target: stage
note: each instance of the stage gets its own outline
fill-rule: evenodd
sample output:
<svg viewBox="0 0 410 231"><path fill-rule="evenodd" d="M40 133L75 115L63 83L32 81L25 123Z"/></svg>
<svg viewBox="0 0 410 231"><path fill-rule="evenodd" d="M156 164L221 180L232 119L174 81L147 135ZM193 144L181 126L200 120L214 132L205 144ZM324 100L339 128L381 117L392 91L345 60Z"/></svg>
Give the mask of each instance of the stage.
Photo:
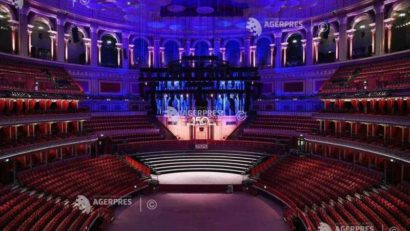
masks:
<svg viewBox="0 0 410 231"><path fill-rule="evenodd" d="M181 172L179 173L174 173L164 174L156 176L152 176L153 179L157 179L160 185L212 185L210 184L217 185L238 185L242 184L242 181L249 178L245 175L242 175L229 173L209 172Z"/></svg>

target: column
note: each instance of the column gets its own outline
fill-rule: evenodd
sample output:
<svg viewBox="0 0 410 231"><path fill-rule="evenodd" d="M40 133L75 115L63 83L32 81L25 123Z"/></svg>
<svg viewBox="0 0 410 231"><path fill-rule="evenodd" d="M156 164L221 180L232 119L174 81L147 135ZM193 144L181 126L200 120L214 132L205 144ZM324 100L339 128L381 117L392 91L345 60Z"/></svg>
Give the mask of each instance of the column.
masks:
<svg viewBox="0 0 410 231"><path fill-rule="evenodd" d="M282 56L281 54L282 60L282 66L285 67L286 67L286 60L287 62L286 58L287 58L286 56L288 43L286 42L282 43L281 44L282 50L281 52Z"/></svg>
<svg viewBox="0 0 410 231"><path fill-rule="evenodd" d="M117 63L118 67L122 68L120 67L122 67L122 63L123 45L122 43L116 43L117 55Z"/></svg>
<svg viewBox="0 0 410 231"><path fill-rule="evenodd" d="M340 41L339 33L334 33L334 36L336 37L334 37L336 45L335 43L335 61L338 61L339 59L339 50L340 50L339 48L340 44L339 39Z"/></svg>
<svg viewBox="0 0 410 231"><path fill-rule="evenodd" d="M98 40L97 43L98 51L97 49L98 61L98 65L101 65L101 54L102 40Z"/></svg>
<svg viewBox="0 0 410 231"><path fill-rule="evenodd" d="M220 48L221 57L224 62L226 59L226 48Z"/></svg>
<svg viewBox="0 0 410 231"><path fill-rule="evenodd" d="M276 33L274 34L275 42L275 47L276 51L275 60L275 68L280 68L282 65L282 60L281 62L282 56L281 38L281 33Z"/></svg>
<svg viewBox="0 0 410 231"><path fill-rule="evenodd" d="M152 67L154 64L154 47L152 46L148 46L148 67Z"/></svg>
<svg viewBox="0 0 410 231"><path fill-rule="evenodd" d="M90 60L91 46L91 39L87 38L83 38L83 40L85 48L85 64L90 64Z"/></svg>
<svg viewBox="0 0 410 231"><path fill-rule="evenodd" d="M19 33L18 39L19 49L19 55L24 56L28 56L30 47L28 46L29 42L28 33L28 8L25 4L22 9L19 12L19 25L18 29Z"/></svg>
<svg viewBox="0 0 410 231"><path fill-rule="evenodd" d="M160 47L160 66L165 66L165 47Z"/></svg>
<svg viewBox="0 0 410 231"><path fill-rule="evenodd" d="M390 53L391 51L391 45L392 33L391 29L392 29L394 19L393 18L389 18L389 19L384 20L384 27L387 32L387 36L386 40L387 44L387 53Z"/></svg>
<svg viewBox="0 0 410 231"><path fill-rule="evenodd" d="M66 17L64 14L60 14L60 12L57 16L57 31L56 50L56 55L55 53L56 59L57 61L62 62L67 61L68 58L67 53L66 45L67 43L65 42L67 37L66 36L64 28Z"/></svg>
<svg viewBox="0 0 410 231"><path fill-rule="evenodd" d="M67 62L68 62L68 44L70 36L69 34L65 34L64 37L64 61ZM87 49L86 47L85 49Z"/></svg>
<svg viewBox="0 0 410 231"><path fill-rule="evenodd" d="M375 23L371 23L370 25L369 23L369 26L371 30L371 37L372 51L372 55L376 54L375 53L375 49L376 43L375 45L376 33L376 25Z"/></svg>
<svg viewBox="0 0 410 231"><path fill-rule="evenodd" d="M375 21L375 34L376 32L375 39L375 53L376 55L380 55L384 54L384 48L385 44L384 40L384 6L383 1L376 1L376 5L375 10L376 10Z"/></svg>
<svg viewBox="0 0 410 231"><path fill-rule="evenodd" d="M27 46L28 50L28 56L30 56L30 58L32 54L31 53L32 43L31 34L32 36L32 31L34 27L34 26L30 24L31 25L27 25L27 39L28 43L27 41L28 47Z"/></svg>
<svg viewBox="0 0 410 231"><path fill-rule="evenodd" d="M245 52L244 54L245 48L244 47L240 47L240 65L243 66L244 66L244 64L245 56L244 58Z"/></svg>
<svg viewBox="0 0 410 231"><path fill-rule="evenodd" d="M305 39L303 39L301 40L302 44L302 48L303 46L302 51L303 51L302 60L303 64L307 64L306 56L307 58L308 56L308 61L311 65L312 56L311 51L309 52L306 51L310 49L307 49L307 40ZM312 47L310 46L309 46L310 48ZM309 53L309 55L306 54ZM310 41L312 41L311 39Z"/></svg>
<svg viewBox="0 0 410 231"><path fill-rule="evenodd" d="M210 47L209 46L208 51L210 56L213 56L214 54L214 48Z"/></svg>
<svg viewBox="0 0 410 231"><path fill-rule="evenodd" d="M353 41L355 29L351 29L345 32L347 32L348 42L348 46L349 48L348 53L348 59L352 59L353 51Z"/></svg>
<svg viewBox="0 0 410 231"><path fill-rule="evenodd" d="M17 45L18 39L16 35L17 35L18 29L18 22L13 20L12 20L9 21L11 30L12 53L14 54L17 54Z"/></svg>
<svg viewBox="0 0 410 231"><path fill-rule="evenodd" d="M344 15L344 17L339 18L339 36L340 40L339 45L339 59L340 61L344 61L347 60L347 31L346 33L347 27L347 19Z"/></svg>
<svg viewBox="0 0 410 231"><path fill-rule="evenodd" d="M307 28L306 33L306 39L302 39L303 51L304 49L303 63L307 65L312 65L313 63L313 57L312 52L313 50L312 45L313 47L312 38L313 38L312 31L313 29L311 24L309 24L304 27Z"/></svg>
<svg viewBox="0 0 410 231"><path fill-rule="evenodd" d="M57 32L55 31L51 31L51 30L49 31L51 43L51 60L55 60L56 58L56 48Z"/></svg>
<svg viewBox="0 0 410 231"><path fill-rule="evenodd" d="M91 44L90 55L91 65L94 66L98 66L100 63L100 53L101 43L98 42L98 36L97 31L98 33L98 27L94 26L93 25L90 29L91 33Z"/></svg>
<svg viewBox="0 0 410 231"><path fill-rule="evenodd" d="M320 40L320 38L319 37L315 37L314 39L313 37L313 62L314 64L318 63L318 47Z"/></svg>
<svg viewBox="0 0 410 231"><path fill-rule="evenodd" d="M130 61L130 53L128 49L129 49L129 33L123 33L122 36L122 67L126 69L130 68L129 67Z"/></svg>
<svg viewBox="0 0 410 231"><path fill-rule="evenodd" d="M250 64L252 67L256 67L256 46L254 45L252 46L250 46Z"/></svg>
<svg viewBox="0 0 410 231"><path fill-rule="evenodd" d="M275 61L274 56L275 48L275 44L273 43L274 44L270 44L270 67L274 67Z"/></svg>
<svg viewBox="0 0 410 231"><path fill-rule="evenodd" d="M133 44L129 44L129 52L128 54L130 62L131 67L133 67L135 65L134 54L134 49L135 45Z"/></svg>
<svg viewBox="0 0 410 231"><path fill-rule="evenodd" d="M183 48L179 48L179 59L181 60L184 54L184 50L186 49Z"/></svg>

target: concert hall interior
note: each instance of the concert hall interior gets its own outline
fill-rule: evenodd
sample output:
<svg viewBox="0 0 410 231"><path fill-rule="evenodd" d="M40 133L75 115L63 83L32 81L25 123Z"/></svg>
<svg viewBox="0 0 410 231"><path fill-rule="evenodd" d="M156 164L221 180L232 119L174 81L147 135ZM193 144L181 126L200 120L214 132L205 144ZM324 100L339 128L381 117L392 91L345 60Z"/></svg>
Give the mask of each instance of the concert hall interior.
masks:
<svg viewBox="0 0 410 231"><path fill-rule="evenodd" d="M410 0L0 0L0 230L53 230L224 231L405 231L410 230Z"/></svg>

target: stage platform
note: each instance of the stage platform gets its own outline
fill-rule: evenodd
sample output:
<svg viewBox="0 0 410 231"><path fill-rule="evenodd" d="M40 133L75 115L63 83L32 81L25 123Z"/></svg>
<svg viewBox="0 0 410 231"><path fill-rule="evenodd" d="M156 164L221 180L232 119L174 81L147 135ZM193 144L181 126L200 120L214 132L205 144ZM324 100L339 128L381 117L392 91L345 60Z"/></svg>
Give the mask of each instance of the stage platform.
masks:
<svg viewBox="0 0 410 231"><path fill-rule="evenodd" d="M209 184L218 185L241 185L243 180L248 179L248 175L243 175L230 173L210 172L181 172L179 173L174 173L164 174L152 177L153 179L157 179L160 185L211 185Z"/></svg>

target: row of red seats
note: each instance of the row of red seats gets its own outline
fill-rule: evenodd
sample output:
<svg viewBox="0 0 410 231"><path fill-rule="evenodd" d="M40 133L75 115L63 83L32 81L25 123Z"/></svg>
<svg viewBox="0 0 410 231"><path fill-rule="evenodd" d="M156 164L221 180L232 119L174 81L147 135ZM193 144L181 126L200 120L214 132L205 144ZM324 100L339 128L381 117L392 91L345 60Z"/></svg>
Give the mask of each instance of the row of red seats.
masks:
<svg viewBox="0 0 410 231"><path fill-rule="evenodd" d="M241 139L261 140L265 141L285 143L290 143L290 138L295 137L295 133L310 133L318 128L318 122L311 117L299 116L284 116L280 115L278 116L268 115L258 115L252 123L247 128L243 129L239 137Z"/></svg>
<svg viewBox="0 0 410 231"><path fill-rule="evenodd" d="M410 204L410 187L402 185L388 188L387 190L380 188L381 180L381 175L365 169L336 161L332 160L320 160L316 158L289 157L284 160L278 161L273 164L271 168L261 174L258 185L263 185L266 190L271 191L280 198L289 204L301 208L309 218L305 222L307 226L318 228L322 222L328 224L334 231L337 227L346 226L372 226L376 230L385 230L395 226L399 230L407 230L410 225ZM350 191L340 182L350 182L347 186L354 188ZM355 196L360 195L360 199ZM376 187L377 191L372 190Z"/></svg>
<svg viewBox="0 0 410 231"><path fill-rule="evenodd" d="M65 70L58 67L45 66L39 67L39 66L24 62L17 62L2 60L0 63L0 78L1 76L0 86L10 90L16 90L28 92L40 92L62 94L70 94L75 95L82 94L81 90L72 78L68 74ZM39 84L36 86L36 82Z"/></svg>
<svg viewBox="0 0 410 231"><path fill-rule="evenodd" d="M46 170L35 170L18 175L19 181L30 188L31 188L54 195L73 200L79 195L83 195L91 199L94 195L118 197L133 191L137 187L144 184L133 170L117 157L109 156L98 158L87 158L73 161L71 163Z"/></svg>
<svg viewBox="0 0 410 231"><path fill-rule="evenodd" d="M363 191L363 189L372 187L374 185L378 185L381 181L381 175L355 168L351 166L332 161L325 161L315 158L288 157L281 161L260 175L260 181L266 184L276 188L284 193L287 193L292 200L297 204L299 208L303 209L307 206L318 205L323 201L328 201L343 196ZM350 171L356 171L355 175L350 174ZM339 178L338 182L333 180Z"/></svg>
<svg viewBox="0 0 410 231"><path fill-rule="evenodd" d="M399 60L395 62L387 61L383 61L370 64L350 66L348 67L344 67L338 70L331 79L330 79L322 86L321 93L342 93L350 90L354 92L365 89L363 83L366 82L366 91L379 90L380 84L384 82L382 90L403 88L409 85L410 62L407 58Z"/></svg>
<svg viewBox="0 0 410 231"><path fill-rule="evenodd" d="M0 196L0 229L5 231L14 230L65 230L83 230L82 228L90 225L92 221L91 217L96 218L102 215L101 211L95 212L94 211L90 214L83 213L79 210L59 200L54 199L50 197L44 197L32 191L24 191L20 188L14 189L8 187L4 187L0 189L2 193Z"/></svg>
<svg viewBox="0 0 410 231"><path fill-rule="evenodd" d="M163 139L163 135L161 134L159 129L151 122L149 117L145 115L120 115L108 117L109 116L92 117L92 119L86 123L86 127L91 130L101 132L105 131L109 133L107 136L111 137L114 143L131 142L135 142L151 140L156 140ZM115 135L115 131L119 131L119 133ZM128 132L124 132L125 129Z"/></svg>
<svg viewBox="0 0 410 231"><path fill-rule="evenodd" d="M146 176L150 176L151 172L151 169L145 165L137 161L131 157L127 155L125 157L126 162L132 167L142 173Z"/></svg>
<svg viewBox="0 0 410 231"><path fill-rule="evenodd" d="M276 158L278 157L273 155L266 160L260 163L254 167L249 170L251 176L256 176L265 171L271 166L279 159Z"/></svg>

